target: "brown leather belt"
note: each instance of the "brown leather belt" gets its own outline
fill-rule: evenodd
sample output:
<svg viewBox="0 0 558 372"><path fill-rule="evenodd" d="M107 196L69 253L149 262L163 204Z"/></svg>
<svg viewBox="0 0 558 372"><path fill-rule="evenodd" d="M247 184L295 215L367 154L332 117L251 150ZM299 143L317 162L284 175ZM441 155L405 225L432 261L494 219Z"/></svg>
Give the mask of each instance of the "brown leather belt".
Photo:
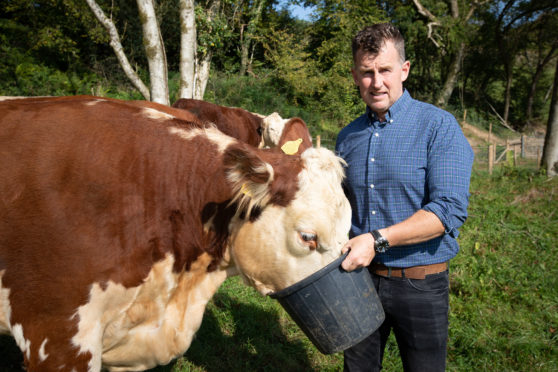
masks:
<svg viewBox="0 0 558 372"><path fill-rule="evenodd" d="M440 273L446 271L448 268L447 262L441 263L421 266L417 266L405 268L400 268L386 267L385 265L377 263L372 263L370 270L374 273L380 276L387 277L394 277L414 279L424 279L428 275Z"/></svg>

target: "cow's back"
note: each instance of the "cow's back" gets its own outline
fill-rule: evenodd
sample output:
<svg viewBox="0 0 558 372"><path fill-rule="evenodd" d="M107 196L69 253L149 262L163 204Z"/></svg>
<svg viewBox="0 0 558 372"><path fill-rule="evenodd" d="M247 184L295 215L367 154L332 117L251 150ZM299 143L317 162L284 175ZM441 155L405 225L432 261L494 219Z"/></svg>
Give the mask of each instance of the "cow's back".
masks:
<svg viewBox="0 0 558 372"><path fill-rule="evenodd" d="M185 110L196 116L202 122L215 125L219 130L228 135L256 147L260 146L262 139L262 122L263 118L240 108L222 106L205 101L192 99L179 99L173 105L174 108Z"/></svg>

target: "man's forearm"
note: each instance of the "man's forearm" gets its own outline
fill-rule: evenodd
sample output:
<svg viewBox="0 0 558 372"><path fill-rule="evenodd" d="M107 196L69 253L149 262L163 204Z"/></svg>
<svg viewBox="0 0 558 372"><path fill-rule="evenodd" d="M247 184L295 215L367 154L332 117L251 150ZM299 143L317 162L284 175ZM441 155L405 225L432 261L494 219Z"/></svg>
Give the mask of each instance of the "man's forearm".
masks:
<svg viewBox="0 0 558 372"><path fill-rule="evenodd" d="M399 246L420 243L443 235L445 230L443 225L439 218L434 213L423 210L419 210L407 219L399 223L379 230L379 231L388 241L391 246Z"/></svg>

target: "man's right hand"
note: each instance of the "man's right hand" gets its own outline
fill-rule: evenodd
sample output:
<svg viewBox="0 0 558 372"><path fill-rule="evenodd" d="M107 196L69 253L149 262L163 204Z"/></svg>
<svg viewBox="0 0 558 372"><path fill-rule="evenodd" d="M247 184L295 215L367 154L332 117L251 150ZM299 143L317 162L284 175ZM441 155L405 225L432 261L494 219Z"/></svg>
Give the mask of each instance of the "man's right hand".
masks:
<svg viewBox="0 0 558 372"><path fill-rule="evenodd" d="M357 236L349 240L342 249L343 254L350 250L349 253L341 265L344 270L351 271L363 267L369 266L375 256L374 239L370 233L366 233Z"/></svg>

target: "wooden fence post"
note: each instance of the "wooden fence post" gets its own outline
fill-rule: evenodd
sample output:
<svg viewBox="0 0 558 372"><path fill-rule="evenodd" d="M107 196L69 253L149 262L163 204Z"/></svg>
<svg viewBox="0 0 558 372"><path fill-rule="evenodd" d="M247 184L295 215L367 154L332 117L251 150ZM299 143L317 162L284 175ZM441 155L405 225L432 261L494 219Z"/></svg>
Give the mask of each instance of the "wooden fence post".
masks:
<svg viewBox="0 0 558 372"><path fill-rule="evenodd" d="M494 145L492 144L491 143L488 147L488 168L489 174L492 174L493 170L494 162Z"/></svg>
<svg viewBox="0 0 558 372"><path fill-rule="evenodd" d="M488 140L486 141L490 144L491 143L492 131L492 124L490 121L489 125Z"/></svg>
<svg viewBox="0 0 558 372"><path fill-rule="evenodd" d="M526 137L527 136L523 135L521 137L521 158L525 158L525 153Z"/></svg>
<svg viewBox="0 0 558 372"><path fill-rule="evenodd" d="M321 147L321 137L322 136L318 135L316 137L316 147L319 148Z"/></svg>

